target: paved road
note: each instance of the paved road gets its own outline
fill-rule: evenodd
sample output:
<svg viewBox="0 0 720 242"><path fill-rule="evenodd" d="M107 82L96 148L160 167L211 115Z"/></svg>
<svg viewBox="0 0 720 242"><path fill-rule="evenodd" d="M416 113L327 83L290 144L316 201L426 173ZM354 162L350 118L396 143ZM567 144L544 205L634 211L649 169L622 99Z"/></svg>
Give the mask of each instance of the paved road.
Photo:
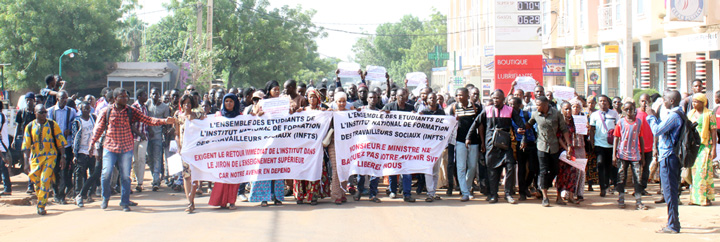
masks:
<svg viewBox="0 0 720 242"><path fill-rule="evenodd" d="M290 196L283 206L259 207L258 203L239 203L236 211L207 206L208 195L196 199L197 213L187 214L183 212L186 203L183 194L164 188L159 192L148 191L131 195L131 199L141 204L131 212L123 212L118 205L119 197L113 197L108 210L99 210L99 202L87 204L84 209L71 205L50 205L46 216L38 217L34 206L0 205L0 241L23 241L43 239L58 241L195 241L241 240L267 241L519 241L720 241L720 206L703 207L693 206L680 206L683 233L678 235L660 235L652 233L666 222L666 208L651 203L660 196L643 197L652 208L646 211L633 210L630 202L627 209L619 210L614 203L616 197L599 198L597 191L586 194L587 200L580 205L541 207L539 200L533 199L514 205L504 203L490 204L479 198L462 204L457 195L432 204L419 200L414 204L407 204L398 199L383 198L383 203L375 204L365 200L358 202L351 201L339 207L326 198L317 206L297 205ZM653 194L658 188L656 184L649 189ZM683 201L687 202L687 195L683 195Z"/></svg>

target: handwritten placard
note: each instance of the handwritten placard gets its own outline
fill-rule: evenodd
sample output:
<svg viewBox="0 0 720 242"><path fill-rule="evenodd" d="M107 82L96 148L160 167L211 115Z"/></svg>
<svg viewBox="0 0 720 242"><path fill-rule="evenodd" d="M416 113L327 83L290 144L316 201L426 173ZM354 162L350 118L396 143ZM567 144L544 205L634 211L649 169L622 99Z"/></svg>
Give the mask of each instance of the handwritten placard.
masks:
<svg viewBox="0 0 720 242"><path fill-rule="evenodd" d="M367 74L365 79L367 80L376 81L386 81L386 79L385 75L387 72L385 67L368 65L366 68Z"/></svg>
<svg viewBox="0 0 720 242"><path fill-rule="evenodd" d="M554 97L560 100L569 100L575 97L575 89L570 87L562 86L554 86L553 89L554 93Z"/></svg>
<svg viewBox="0 0 720 242"><path fill-rule="evenodd" d="M575 126L575 130L577 134L583 135L587 135L588 130L587 127L588 121L586 116L582 115L573 115L573 121Z"/></svg>
<svg viewBox="0 0 720 242"><path fill-rule="evenodd" d="M410 86L417 86L426 85L427 83L427 75L423 72L413 72L411 73L407 73L406 76L407 81L408 79L407 85Z"/></svg>
<svg viewBox="0 0 720 242"><path fill-rule="evenodd" d="M531 77L517 77L515 80L516 84L515 89L520 89L524 91L525 92L533 92L536 86L536 80Z"/></svg>
<svg viewBox="0 0 720 242"><path fill-rule="evenodd" d="M353 78L356 77L360 78L358 71L361 67L358 63L346 62L339 62L338 64L338 68L340 71L338 75L338 77L344 78L345 77Z"/></svg>
<svg viewBox="0 0 720 242"><path fill-rule="evenodd" d="M286 97L277 97L279 98L264 99L260 100L259 104L265 114L272 116L284 116L289 115L290 103L290 99Z"/></svg>

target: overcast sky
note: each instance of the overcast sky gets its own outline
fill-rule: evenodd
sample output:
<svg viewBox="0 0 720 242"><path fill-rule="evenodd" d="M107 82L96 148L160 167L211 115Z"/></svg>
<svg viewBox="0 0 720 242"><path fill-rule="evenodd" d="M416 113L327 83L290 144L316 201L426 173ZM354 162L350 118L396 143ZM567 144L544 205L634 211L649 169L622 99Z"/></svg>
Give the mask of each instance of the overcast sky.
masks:
<svg viewBox="0 0 720 242"><path fill-rule="evenodd" d="M411 14L418 17L422 20L428 20L433 8L445 14L449 6L449 2L442 0L397 0L329 1L270 0L271 7L280 7L284 5L295 6L302 5L303 9L317 9L313 22L324 27L349 31L374 33L378 23L393 22L399 21L404 15ZM351 49L357 38L362 37L361 35L350 34L328 31L328 37L317 40L319 46L318 51L323 57L331 56L347 61L353 54ZM161 5L169 0L138 0L144 9L138 10L139 16L142 20L150 24L154 24L168 14ZM371 24L369 25L347 25L349 24Z"/></svg>

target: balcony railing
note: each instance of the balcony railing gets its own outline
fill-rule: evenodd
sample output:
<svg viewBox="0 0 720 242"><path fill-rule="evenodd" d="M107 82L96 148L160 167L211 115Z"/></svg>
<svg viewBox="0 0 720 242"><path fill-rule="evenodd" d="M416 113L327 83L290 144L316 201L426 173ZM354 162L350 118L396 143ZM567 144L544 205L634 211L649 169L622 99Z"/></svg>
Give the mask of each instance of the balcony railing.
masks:
<svg viewBox="0 0 720 242"><path fill-rule="evenodd" d="M600 5L598 10L599 30L609 30L616 26L622 25L622 21L621 16L622 6L620 1L614 1L616 2Z"/></svg>

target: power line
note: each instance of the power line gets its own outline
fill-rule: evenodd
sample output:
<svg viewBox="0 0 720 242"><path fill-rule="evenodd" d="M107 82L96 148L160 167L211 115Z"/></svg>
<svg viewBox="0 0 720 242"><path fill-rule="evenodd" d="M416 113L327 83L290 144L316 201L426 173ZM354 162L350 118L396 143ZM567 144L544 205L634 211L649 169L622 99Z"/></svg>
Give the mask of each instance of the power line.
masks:
<svg viewBox="0 0 720 242"><path fill-rule="evenodd" d="M320 26L308 26L303 23L281 17L271 15L255 9L251 8L245 7L233 0L228 1L234 2L237 7L241 8L246 9L254 12L263 16L270 17L281 20L285 22L288 22L303 26L310 28L319 28L320 30L336 32L351 34L369 36L397 37L411 37L434 36L446 36L450 34L456 34L475 31L477 29L469 29L461 31L441 33L417 34L373 34L362 32L343 30L342 29L328 28Z"/></svg>

